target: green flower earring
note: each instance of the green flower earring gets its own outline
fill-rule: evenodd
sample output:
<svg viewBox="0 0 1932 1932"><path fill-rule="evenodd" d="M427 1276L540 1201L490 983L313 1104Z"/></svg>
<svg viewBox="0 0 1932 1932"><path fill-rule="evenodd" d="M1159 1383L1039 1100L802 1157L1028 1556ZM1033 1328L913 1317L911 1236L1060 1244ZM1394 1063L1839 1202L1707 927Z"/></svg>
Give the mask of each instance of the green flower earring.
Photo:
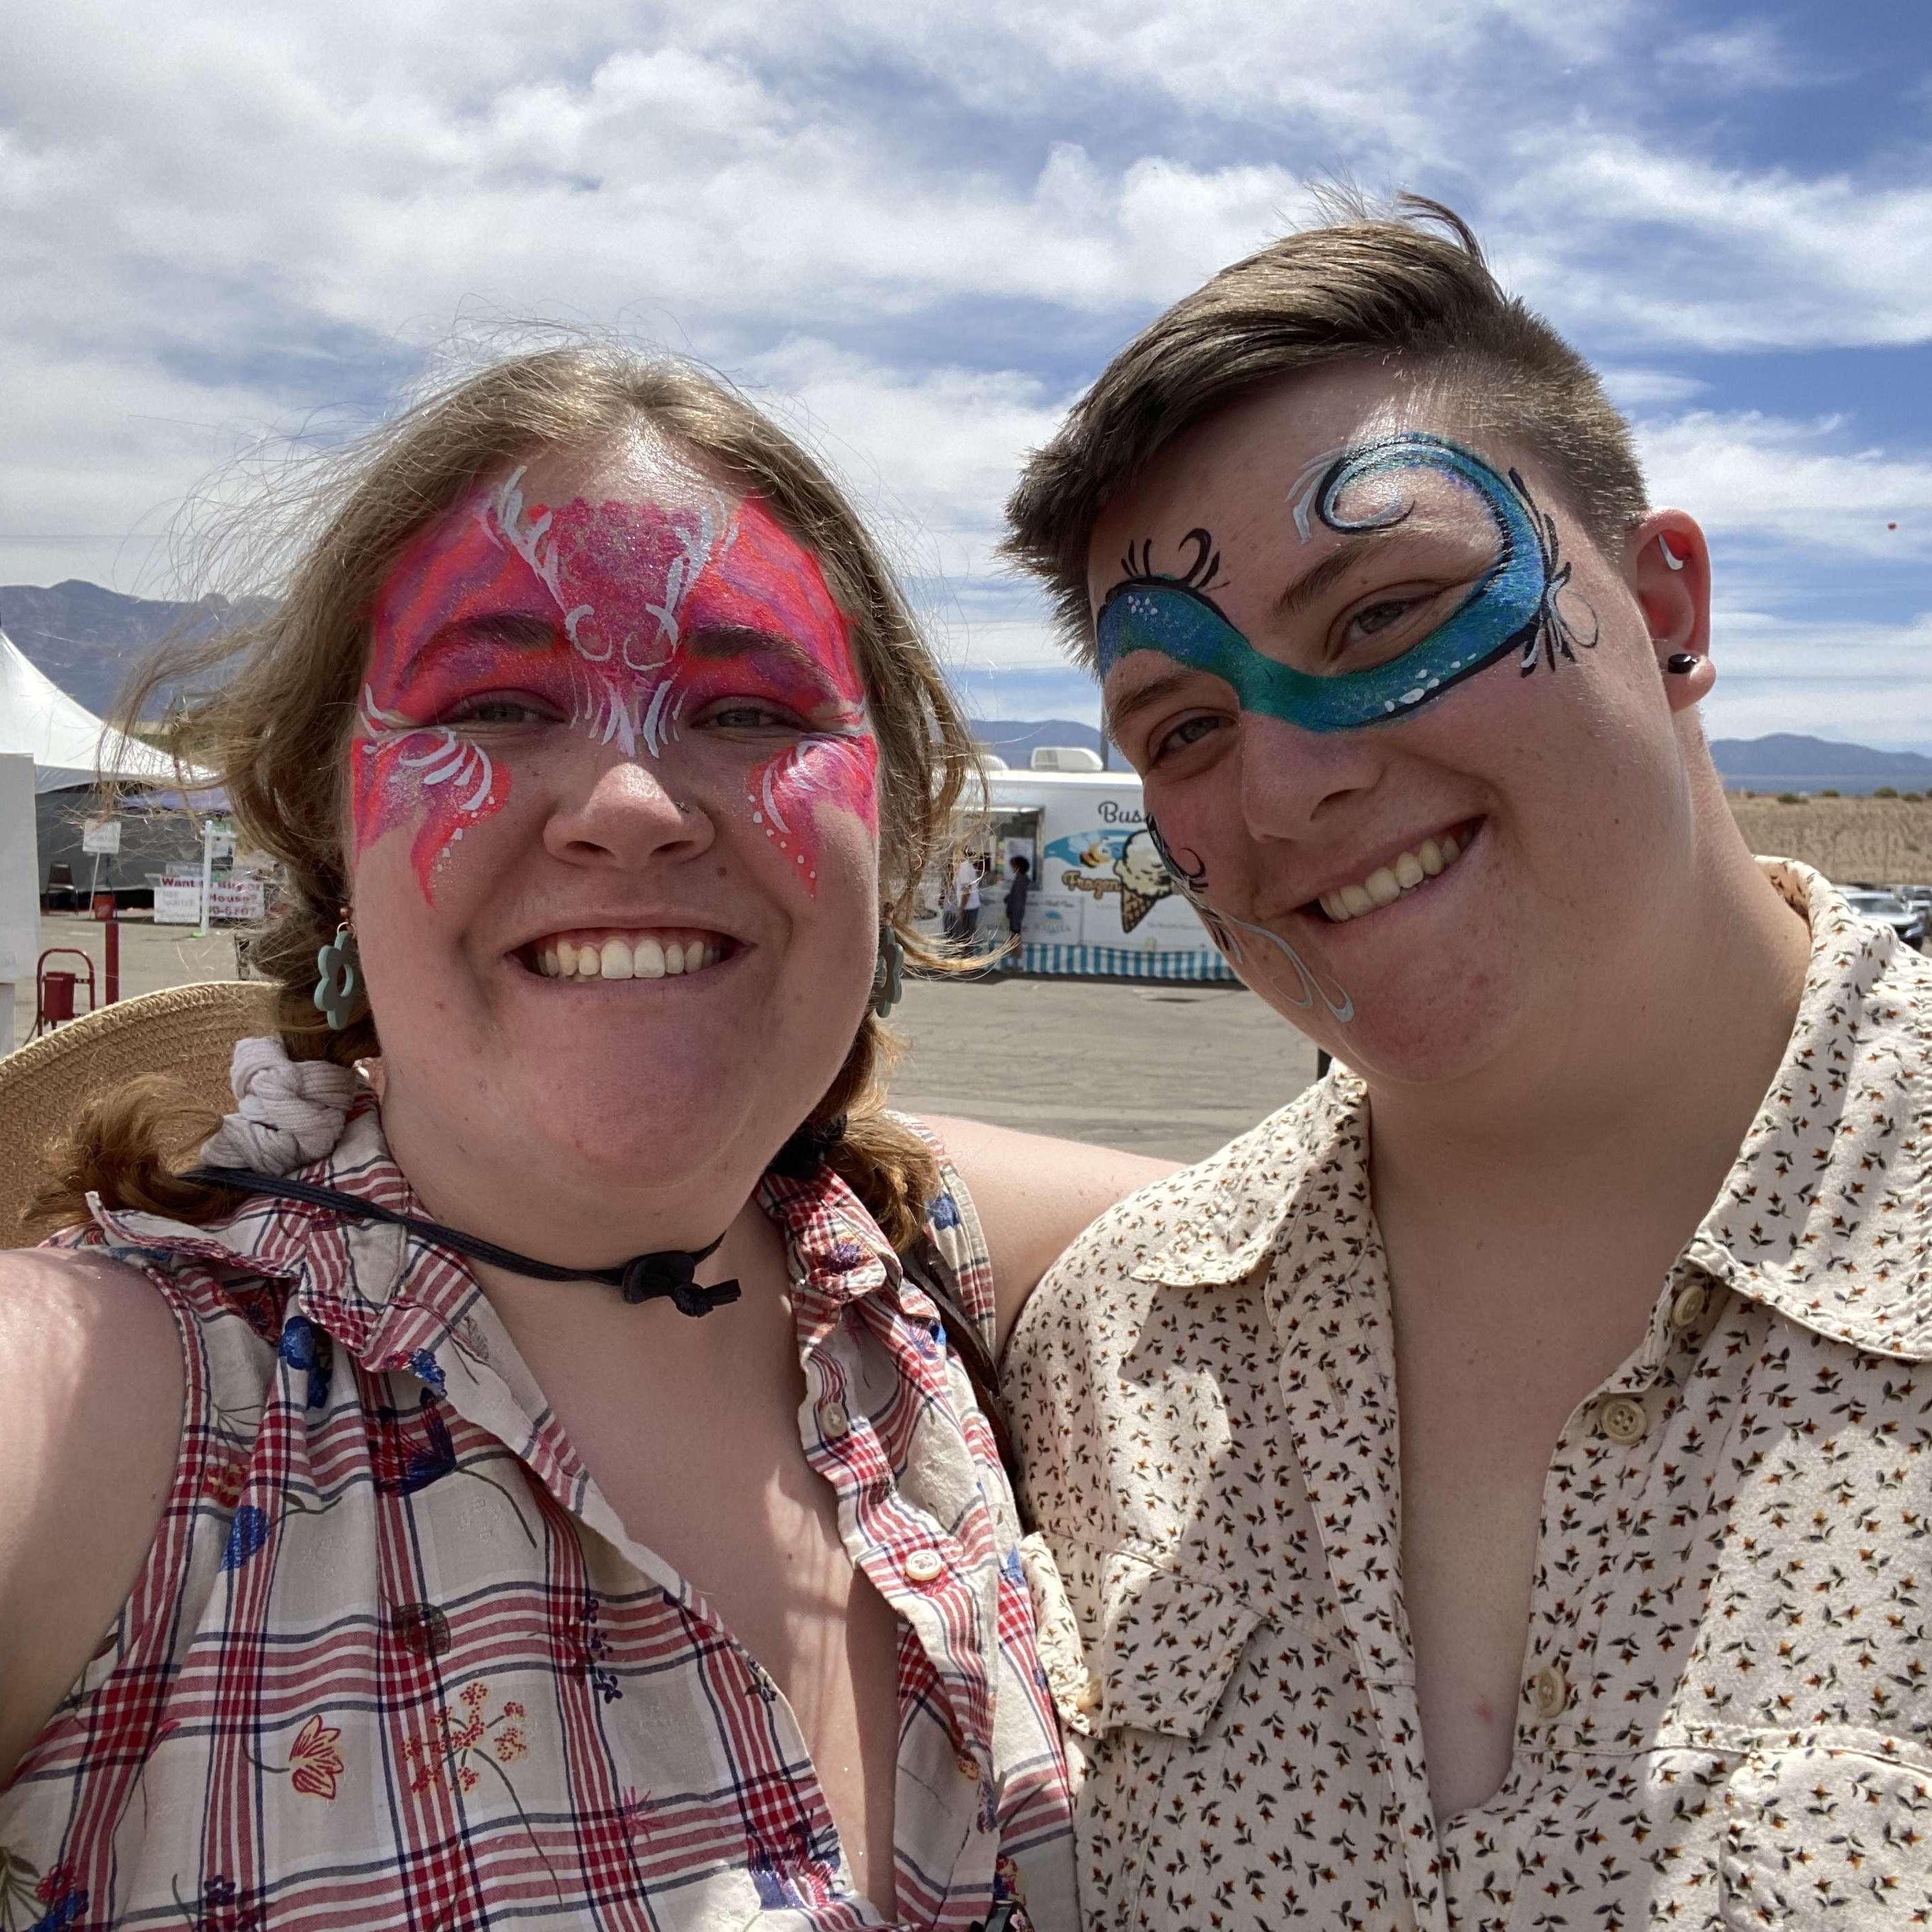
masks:
<svg viewBox="0 0 1932 1932"><path fill-rule="evenodd" d="M363 974L352 927L345 908L333 941L320 948L316 958L319 981L313 994L314 1003L333 1031L346 1030L360 1015L364 1002Z"/></svg>
<svg viewBox="0 0 1932 1932"><path fill-rule="evenodd" d="M887 1016L902 997L904 961L904 947L894 927L888 920L881 922L869 1010L873 1015L882 1019Z"/></svg>

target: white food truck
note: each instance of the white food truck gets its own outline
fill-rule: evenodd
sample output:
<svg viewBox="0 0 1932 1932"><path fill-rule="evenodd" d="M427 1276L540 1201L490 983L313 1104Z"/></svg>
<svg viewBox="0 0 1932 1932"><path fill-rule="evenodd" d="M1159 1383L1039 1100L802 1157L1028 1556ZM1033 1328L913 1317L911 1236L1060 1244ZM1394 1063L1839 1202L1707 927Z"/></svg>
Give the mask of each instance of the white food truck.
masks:
<svg viewBox="0 0 1932 1932"><path fill-rule="evenodd" d="M991 950L1005 939L1004 903L1012 856L1028 857L1034 877L1018 952L1005 962L1013 970L1046 974L1229 982L1234 979L1186 901L1178 894L1146 828L1138 774L1102 770L1098 757L1082 748L1041 747L1033 752L1030 769L1010 770L989 759L986 798L974 794L962 802L970 849L987 857L977 943ZM930 886L935 931L943 880Z"/></svg>

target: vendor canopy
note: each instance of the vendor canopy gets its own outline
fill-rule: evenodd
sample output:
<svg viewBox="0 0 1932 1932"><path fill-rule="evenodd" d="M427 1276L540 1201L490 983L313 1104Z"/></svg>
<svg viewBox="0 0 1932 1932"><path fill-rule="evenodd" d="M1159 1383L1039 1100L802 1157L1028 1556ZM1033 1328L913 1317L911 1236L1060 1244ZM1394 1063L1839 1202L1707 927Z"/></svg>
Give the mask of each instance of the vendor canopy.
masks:
<svg viewBox="0 0 1932 1932"><path fill-rule="evenodd" d="M25 753L33 759L37 793L89 784L100 779L173 785L179 782L176 764L169 755L112 730L45 676L0 630L0 753ZM186 775L190 785L213 782L205 775L192 770Z"/></svg>

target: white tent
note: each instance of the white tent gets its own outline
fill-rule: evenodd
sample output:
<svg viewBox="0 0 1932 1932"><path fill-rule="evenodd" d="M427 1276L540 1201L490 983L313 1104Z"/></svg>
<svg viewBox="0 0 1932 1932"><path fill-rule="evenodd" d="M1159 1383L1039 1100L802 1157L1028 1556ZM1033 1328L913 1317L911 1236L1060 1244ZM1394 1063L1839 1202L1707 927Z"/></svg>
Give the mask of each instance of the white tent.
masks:
<svg viewBox="0 0 1932 1932"><path fill-rule="evenodd" d="M33 759L36 793L89 784L101 778L172 786L178 782L176 766L168 754L115 731L47 679L0 630L0 754L25 753ZM190 773L189 783L213 782L200 773Z"/></svg>

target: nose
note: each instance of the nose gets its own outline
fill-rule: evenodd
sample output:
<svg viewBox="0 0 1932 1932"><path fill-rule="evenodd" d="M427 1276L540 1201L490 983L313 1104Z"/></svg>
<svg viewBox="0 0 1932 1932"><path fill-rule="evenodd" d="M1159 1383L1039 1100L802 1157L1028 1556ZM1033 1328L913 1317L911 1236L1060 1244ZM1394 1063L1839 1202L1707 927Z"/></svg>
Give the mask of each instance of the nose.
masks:
<svg viewBox="0 0 1932 1932"><path fill-rule="evenodd" d="M611 754L598 762L586 787L561 796L544 826L544 844L553 856L578 866L631 868L656 858L681 859L698 856L710 848L716 836L716 824L708 806L673 789L674 776L654 760Z"/></svg>
<svg viewBox="0 0 1932 1932"><path fill-rule="evenodd" d="M1244 824L1250 836L1258 838L1304 839L1326 830L1330 819L1351 796L1370 789L1378 778L1383 762L1368 728L1315 733L1267 716L1248 712L1240 721L1239 794Z"/></svg>

